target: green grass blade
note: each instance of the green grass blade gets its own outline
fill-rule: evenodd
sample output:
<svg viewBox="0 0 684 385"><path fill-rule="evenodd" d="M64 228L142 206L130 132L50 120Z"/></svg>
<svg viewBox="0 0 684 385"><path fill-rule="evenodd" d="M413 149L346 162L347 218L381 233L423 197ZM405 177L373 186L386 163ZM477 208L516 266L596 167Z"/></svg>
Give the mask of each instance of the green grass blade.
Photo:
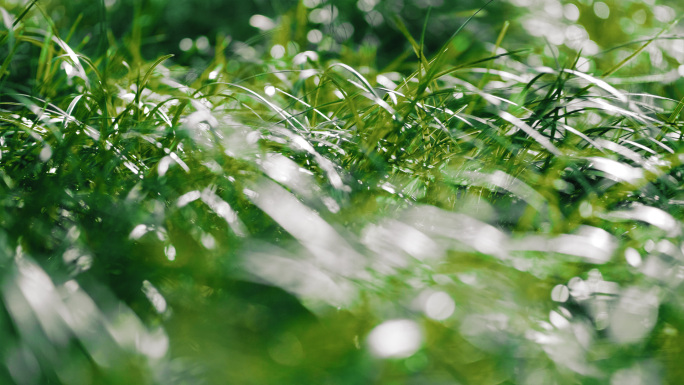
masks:
<svg viewBox="0 0 684 385"><path fill-rule="evenodd" d="M34 0L28 4L27 5L24 9L17 17L13 23L12 27L15 27L26 15L38 1L39 0Z"/></svg>
<svg viewBox="0 0 684 385"><path fill-rule="evenodd" d="M635 51L620 62L607 71L603 76L606 77L610 76L616 72L630 61L637 56L653 42L657 40L661 35L668 31L677 24L678 24L684 16L683 14L673 21L667 26L659 31L654 37L648 40L640 47Z"/></svg>

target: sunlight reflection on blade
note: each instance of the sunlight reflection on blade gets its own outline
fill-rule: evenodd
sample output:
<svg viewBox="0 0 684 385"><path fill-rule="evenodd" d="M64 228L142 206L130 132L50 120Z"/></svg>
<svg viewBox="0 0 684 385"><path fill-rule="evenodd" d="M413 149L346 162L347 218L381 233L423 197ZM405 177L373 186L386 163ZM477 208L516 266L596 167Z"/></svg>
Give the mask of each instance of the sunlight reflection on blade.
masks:
<svg viewBox="0 0 684 385"><path fill-rule="evenodd" d="M629 210L624 210L614 211L603 215L603 218L614 221L627 220L636 220L648 223L661 229L667 232L668 236L674 237L681 234L681 227L678 221L670 214L660 209L653 207L637 204L636 204Z"/></svg>
<svg viewBox="0 0 684 385"><path fill-rule="evenodd" d="M324 305L341 306L348 306L357 293L350 283L339 279L330 273L322 270L315 265L316 260L307 260L303 258L296 258L287 254L284 250L274 249L248 253L242 261L245 270L261 280L286 290L300 297L310 310L316 311Z"/></svg>
<svg viewBox="0 0 684 385"><path fill-rule="evenodd" d="M329 224L315 212L307 207L288 191L270 180L263 179L252 189L257 190L247 195L249 199L278 223L314 255L316 259L316 264L330 271L334 271L344 276L353 276L365 268L366 263L364 258L350 246L346 240Z"/></svg>

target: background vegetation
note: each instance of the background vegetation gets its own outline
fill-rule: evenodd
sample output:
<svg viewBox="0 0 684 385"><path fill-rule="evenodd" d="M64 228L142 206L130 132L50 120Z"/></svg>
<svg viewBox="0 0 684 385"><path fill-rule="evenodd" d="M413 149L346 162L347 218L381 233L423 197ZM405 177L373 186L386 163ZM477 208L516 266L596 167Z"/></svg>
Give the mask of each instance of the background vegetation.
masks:
<svg viewBox="0 0 684 385"><path fill-rule="evenodd" d="M684 39L679 19L684 11L678 1L509 0L492 2L423 0L295 1L0 1L0 383L19 384L652 384L681 382L684 339L683 165Z"/></svg>

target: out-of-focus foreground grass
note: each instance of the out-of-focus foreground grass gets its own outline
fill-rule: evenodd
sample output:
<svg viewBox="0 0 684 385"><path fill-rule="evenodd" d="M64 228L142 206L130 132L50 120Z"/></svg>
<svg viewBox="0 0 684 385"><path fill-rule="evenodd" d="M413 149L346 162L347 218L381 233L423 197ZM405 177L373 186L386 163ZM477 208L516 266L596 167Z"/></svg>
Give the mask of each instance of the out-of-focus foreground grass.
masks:
<svg viewBox="0 0 684 385"><path fill-rule="evenodd" d="M207 1L5 1L0 4L0 383L17 384L655 384L680 382L684 325L683 171L684 47L681 5L674 2L521 0L482 2L437 0L253 2Z"/></svg>

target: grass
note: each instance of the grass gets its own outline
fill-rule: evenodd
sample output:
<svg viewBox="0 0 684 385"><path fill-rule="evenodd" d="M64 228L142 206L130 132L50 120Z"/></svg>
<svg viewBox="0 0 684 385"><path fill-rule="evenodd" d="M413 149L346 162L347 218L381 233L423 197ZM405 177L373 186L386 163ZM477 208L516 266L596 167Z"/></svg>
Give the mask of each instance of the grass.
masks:
<svg viewBox="0 0 684 385"><path fill-rule="evenodd" d="M394 63L390 72L374 68L371 59L351 55L347 62L311 51L289 52L282 58L228 63L223 50L191 81L170 54L148 62L142 59L139 30L127 44L112 39L102 57L79 54L86 43L62 39L47 18L39 30L23 19L41 9L35 1L6 19L0 39L4 59L0 68L0 297L0 378L9 383L163 383L442 383L621 383L626 378L640 378L643 383L675 383L681 377L682 161L682 101L612 85L610 76L645 49L637 45L634 54L602 74L578 71L576 59L554 68L527 66L524 51L505 51L506 26L490 52L468 61L448 42L432 55L424 51L423 40L403 29L417 57ZM390 319L407 319L419 326L423 343L415 349L381 360L383 349L366 340L375 327Z"/></svg>

